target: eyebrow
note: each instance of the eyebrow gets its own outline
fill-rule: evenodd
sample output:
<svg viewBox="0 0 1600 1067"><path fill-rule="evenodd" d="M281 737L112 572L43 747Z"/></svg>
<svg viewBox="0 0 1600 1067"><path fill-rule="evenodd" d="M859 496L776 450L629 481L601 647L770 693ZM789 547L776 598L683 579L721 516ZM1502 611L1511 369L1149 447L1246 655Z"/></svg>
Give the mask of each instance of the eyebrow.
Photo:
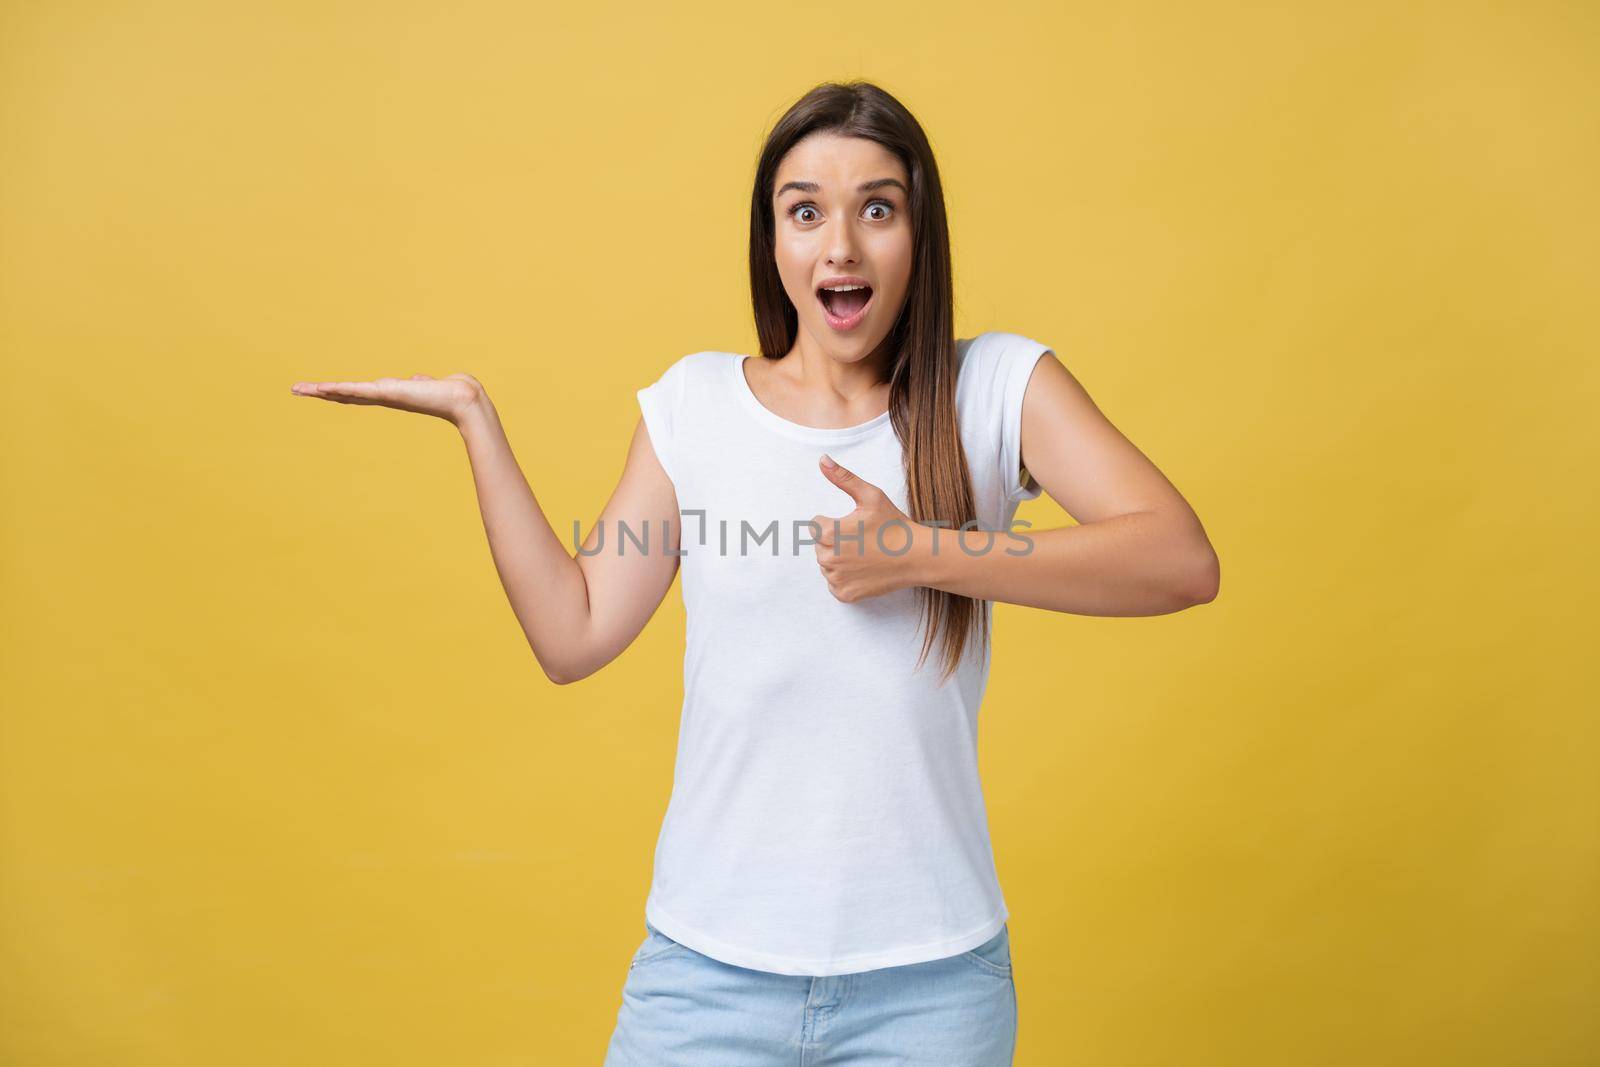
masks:
<svg viewBox="0 0 1600 1067"><path fill-rule="evenodd" d="M876 179L863 183L856 188L858 192L867 192L890 185L899 188L901 192L909 198L909 193L904 184L897 179L890 177ZM774 194L775 198L792 189L804 192L815 193L820 192L820 187L817 183L810 181L795 180L784 183Z"/></svg>

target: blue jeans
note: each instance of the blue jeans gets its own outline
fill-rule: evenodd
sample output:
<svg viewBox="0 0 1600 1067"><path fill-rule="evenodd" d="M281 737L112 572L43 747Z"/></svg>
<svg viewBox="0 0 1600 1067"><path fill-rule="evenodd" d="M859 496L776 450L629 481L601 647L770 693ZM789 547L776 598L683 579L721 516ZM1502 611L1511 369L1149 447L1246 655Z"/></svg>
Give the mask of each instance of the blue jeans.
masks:
<svg viewBox="0 0 1600 1067"><path fill-rule="evenodd" d="M949 1067L1008 1067L1013 1061L1017 1028L1017 1007L1007 927L976 949L943 959L835 976L805 977L748 969L717 961L667 937L646 922L646 937L631 961L604 1067L817 1067L830 1064L886 1064Z"/></svg>

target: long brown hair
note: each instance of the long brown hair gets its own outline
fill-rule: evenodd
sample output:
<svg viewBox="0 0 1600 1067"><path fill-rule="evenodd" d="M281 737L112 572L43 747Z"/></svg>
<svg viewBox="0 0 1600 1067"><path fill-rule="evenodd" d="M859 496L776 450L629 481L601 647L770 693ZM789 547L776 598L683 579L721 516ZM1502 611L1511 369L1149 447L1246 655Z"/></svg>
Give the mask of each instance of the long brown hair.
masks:
<svg viewBox="0 0 1600 1067"><path fill-rule="evenodd" d="M783 287L776 263L773 187L780 162L794 145L810 134L821 132L873 140L900 158L910 178L910 208L914 247L911 277L903 309L886 339L891 356L889 411L892 425L903 447L909 518L955 528L976 519L976 503L956 415L957 354L953 323L953 288L948 226L938 168L923 129L907 109L886 91L866 81L817 84L786 111L766 138L759 159L752 196L749 253L751 291L760 355L774 360L790 353L798 332L798 314ZM986 654L990 635L983 601L927 587L916 587L925 632L918 668L942 634L943 682L958 668L970 634L976 633ZM954 531L943 538L944 543L956 542Z"/></svg>

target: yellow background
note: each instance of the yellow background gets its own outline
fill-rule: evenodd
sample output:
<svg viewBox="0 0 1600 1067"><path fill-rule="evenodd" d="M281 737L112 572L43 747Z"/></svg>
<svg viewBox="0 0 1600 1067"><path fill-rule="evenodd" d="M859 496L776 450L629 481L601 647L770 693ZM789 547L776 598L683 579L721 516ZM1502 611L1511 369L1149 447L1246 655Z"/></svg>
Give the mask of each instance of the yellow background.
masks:
<svg viewBox="0 0 1600 1067"><path fill-rule="evenodd" d="M636 944L678 728L683 608L676 588L638 643L601 674L566 688L544 680L498 587L459 437L438 419L291 397L291 381L470 371L487 383L537 497L565 542L597 516L619 473L640 387L687 351L754 347L744 262L749 188L760 139L785 107L818 80L866 76L902 98L929 131L947 184L961 336L998 328L1044 339L1197 508L1223 560L1219 600L1173 617L1102 620L1003 605L980 747L998 865L1010 907L1023 1065L1576 1065L1600 1058L1600 760L1594 655L1600 12L1593 4L933 5L920 1L860 5L6 3L0 13L0 351L4 352L3 680L0 726L0 1061L8 1065L599 1064ZM1038 528L1069 520L1045 498L1021 510Z"/></svg>

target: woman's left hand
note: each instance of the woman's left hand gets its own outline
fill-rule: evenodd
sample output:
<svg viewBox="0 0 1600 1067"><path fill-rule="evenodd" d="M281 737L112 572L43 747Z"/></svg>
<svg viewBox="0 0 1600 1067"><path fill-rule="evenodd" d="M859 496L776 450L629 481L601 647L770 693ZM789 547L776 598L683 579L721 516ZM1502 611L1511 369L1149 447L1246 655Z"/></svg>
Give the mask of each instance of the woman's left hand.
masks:
<svg viewBox="0 0 1600 1067"><path fill-rule="evenodd" d="M840 517L817 515L810 521L816 524L818 540L815 546L818 562L832 594L840 601L851 602L884 594L914 585L912 570L919 547L914 543L916 524L896 506L884 491L846 469L826 459L818 461L825 478L851 496L857 506L850 514Z"/></svg>

